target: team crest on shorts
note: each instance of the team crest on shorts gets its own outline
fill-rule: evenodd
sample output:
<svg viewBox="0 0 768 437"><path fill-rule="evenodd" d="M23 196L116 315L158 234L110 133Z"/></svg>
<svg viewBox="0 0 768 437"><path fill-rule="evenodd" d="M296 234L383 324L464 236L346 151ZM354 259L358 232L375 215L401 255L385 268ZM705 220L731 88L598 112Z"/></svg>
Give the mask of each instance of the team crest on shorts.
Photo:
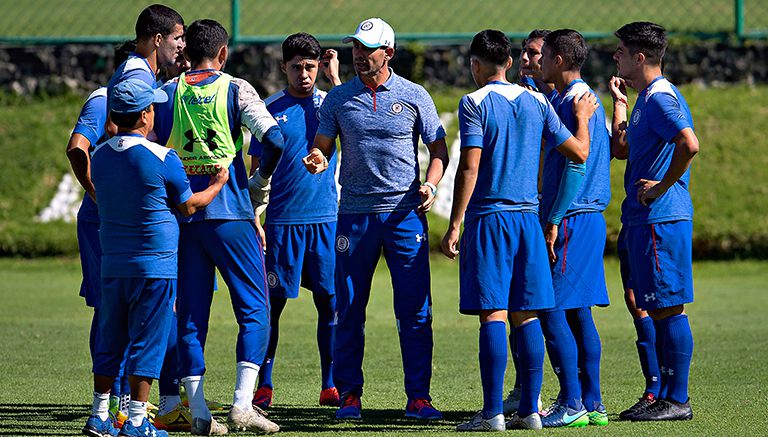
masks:
<svg viewBox="0 0 768 437"><path fill-rule="evenodd" d="M632 123L633 125L637 125L640 119L641 113L641 109L640 111L639 109L635 111L632 118Z"/></svg>
<svg viewBox="0 0 768 437"><path fill-rule="evenodd" d="M274 272L269 272L267 276L267 281L269 288L274 288L278 285L279 281L279 279L276 273Z"/></svg>
<svg viewBox="0 0 768 437"><path fill-rule="evenodd" d="M339 252L346 252L349 248L350 243L348 238L345 236L341 235L337 237L336 242L336 250Z"/></svg>
<svg viewBox="0 0 768 437"><path fill-rule="evenodd" d="M403 110L403 106L402 104L398 102L394 102L391 106L391 111L396 114L398 114L402 112Z"/></svg>
<svg viewBox="0 0 768 437"><path fill-rule="evenodd" d="M363 31L367 31L372 29L373 25L374 24L370 21L365 21L365 22L361 24L360 29Z"/></svg>

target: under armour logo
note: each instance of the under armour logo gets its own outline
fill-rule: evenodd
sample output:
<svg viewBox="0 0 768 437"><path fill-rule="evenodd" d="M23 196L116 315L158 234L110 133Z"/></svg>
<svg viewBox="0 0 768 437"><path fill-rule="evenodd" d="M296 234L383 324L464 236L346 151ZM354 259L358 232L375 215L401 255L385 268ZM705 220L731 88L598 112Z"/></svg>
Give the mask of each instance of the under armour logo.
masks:
<svg viewBox="0 0 768 437"><path fill-rule="evenodd" d="M210 151L214 151L219 147L214 141L217 133L214 129L206 128L206 138L201 138L195 137L194 131L190 129L184 132L184 135L188 141L183 147L184 150L188 152L192 152L194 147L194 142L200 142L205 143Z"/></svg>
<svg viewBox="0 0 768 437"><path fill-rule="evenodd" d="M559 367L553 367L554 371L556 374L560 374L561 370L561 368Z"/></svg>
<svg viewBox="0 0 768 437"><path fill-rule="evenodd" d="M644 294L644 296L645 302L654 301L656 300L655 292L650 294Z"/></svg>
<svg viewBox="0 0 768 437"><path fill-rule="evenodd" d="M281 121L284 123L288 121L288 118L286 114L281 115L283 116L279 116L275 117L275 120L279 122Z"/></svg>
<svg viewBox="0 0 768 437"><path fill-rule="evenodd" d="M145 430L144 434L149 437L156 437L156 433L154 430L150 430L150 428L145 428Z"/></svg>
<svg viewBox="0 0 768 437"><path fill-rule="evenodd" d="M426 240L427 236L426 234L416 234L416 239L417 243L421 243L424 240Z"/></svg>
<svg viewBox="0 0 768 437"><path fill-rule="evenodd" d="M674 369L670 368L667 368L667 375L672 376L674 376Z"/></svg>

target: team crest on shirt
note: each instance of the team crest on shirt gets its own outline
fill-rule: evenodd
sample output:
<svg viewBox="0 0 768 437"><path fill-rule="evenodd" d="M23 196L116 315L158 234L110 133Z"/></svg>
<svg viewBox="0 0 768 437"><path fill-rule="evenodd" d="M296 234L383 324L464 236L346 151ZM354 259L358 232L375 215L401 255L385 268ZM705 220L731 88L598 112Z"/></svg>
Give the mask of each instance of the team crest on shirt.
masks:
<svg viewBox="0 0 768 437"><path fill-rule="evenodd" d="M349 248L350 244L349 240L346 236L342 235L339 235L336 240L336 250L339 252L346 252Z"/></svg>
<svg viewBox="0 0 768 437"><path fill-rule="evenodd" d="M632 123L633 125L637 125L640 119L641 114L641 110L639 109L635 111L632 118Z"/></svg>
<svg viewBox="0 0 768 437"><path fill-rule="evenodd" d="M363 31L367 31L372 29L373 25L373 23L369 21L365 21L367 22L362 23L360 27L361 30Z"/></svg>
<svg viewBox="0 0 768 437"><path fill-rule="evenodd" d="M394 102L391 106L391 111L396 114L400 114L403 110L403 106L402 104L398 102Z"/></svg>
<svg viewBox="0 0 768 437"><path fill-rule="evenodd" d="M267 276L267 283L270 289L271 288L275 288L279 283L279 278L275 272L269 272Z"/></svg>

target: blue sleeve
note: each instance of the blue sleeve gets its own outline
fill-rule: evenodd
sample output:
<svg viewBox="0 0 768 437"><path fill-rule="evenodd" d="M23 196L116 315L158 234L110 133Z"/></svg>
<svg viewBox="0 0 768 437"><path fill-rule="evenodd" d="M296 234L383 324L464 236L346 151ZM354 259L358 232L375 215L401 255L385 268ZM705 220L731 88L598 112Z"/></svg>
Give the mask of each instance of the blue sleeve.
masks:
<svg viewBox="0 0 768 437"><path fill-rule="evenodd" d="M548 222L557 225L559 225L579 191L585 178L586 164L577 164L566 158L566 164L561 181L559 186L558 193L548 218Z"/></svg>
<svg viewBox="0 0 768 437"><path fill-rule="evenodd" d="M192 196L192 192L189 181L186 174L182 163L177 154L174 150L169 150L164 160L166 185L168 194L171 201L174 205L178 205L184 203Z"/></svg>
<svg viewBox="0 0 768 437"><path fill-rule="evenodd" d="M257 139L255 135L252 135L251 138L249 147L248 151L248 155L255 156L253 157L261 158L262 152L263 154L264 145Z"/></svg>
<svg viewBox="0 0 768 437"><path fill-rule="evenodd" d="M156 142L161 145L167 145L170 135L173 123L173 107L177 83L169 82L161 88L168 96L167 102L155 104L155 118L154 131L157 138Z"/></svg>
<svg viewBox="0 0 768 437"><path fill-rule="evenodd" d="M422 87L418 85L418 98L417 105L419 113L418 122L418 126L421 137L424 144L430 144L446 136L444 129L440 121L436 107L433 100L427 91Z"/></svg>
<svg viewBox="0 0 768 437"><path fill-rule="evenodd" d="M281 130L278 126L273 126L265 133L262 139L263 147L259 168L259 172L263 178L267 178L271 176L277 165L284 149L284 142Z"/></svg>
<svg viewBox="0 0 768 437"><path fill-rule="evenodd" d="M646 107L648 119L648 123L652 130L666 141L671 142L683 129L692 127L683 111L681 110L679 102L676 98L669 94L665 93L657 93L652 95Z"/></svg>
<svg viewBox="0 0 768 437"><path fill-rule="evenodd" d="M105 126L107 118L107 101L106 96L96 96L86 101L82 109L77 122L72 132L83 135L89 141L92 146L95 146L104 133Z"/></svg>
<svg viewBox="0 0 768 437"><path fill-rule="evenodd" d="M546 141L558 147L572 136L571 132L568 129L562 122L551 104L547 100L544 112L544 127L543 136Z"/></svg>
<svg viewBox="0 0 768 437"><path fill-rule="evenodd" d="M318 112L319 123L317 133L318 134L331 138L335 138L339 135L340 127L335 112L336 111L337 101L339 92L333 92L338 89L342 89L337 87L328 92Z"/></svg>
<svg viewBox="0 0 768 437"><path fill-rule="evenodd" d="M483 133L480 110L466 94L462 98L459 104L458 117L460 134L461 148L470 147L474 147L483 148Z"/></svg>
<svg viewBox="0 0 768 437"><path fill-rule="evenodd" d="M157 81L154 75L150 72L146 70L137 68L128 71L124 71L122 76L120 77L120 81L135 78L133 79L138 79L146 83L153 88L157 88Z"/></svg>

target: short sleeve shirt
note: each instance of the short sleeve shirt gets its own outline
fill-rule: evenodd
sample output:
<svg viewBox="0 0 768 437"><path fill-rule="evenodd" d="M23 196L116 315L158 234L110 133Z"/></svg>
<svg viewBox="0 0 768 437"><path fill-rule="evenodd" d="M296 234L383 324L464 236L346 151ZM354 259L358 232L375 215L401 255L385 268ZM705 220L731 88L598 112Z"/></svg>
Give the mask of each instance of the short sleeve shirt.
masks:
<svg viewBox="0 0 768 437"><path fill-rule="evenodd" d="M93 92L87 99L82 108L78 119L72 133L76 133L82 135L88 140L91 145L91 151L101 141L106 140L105 127L107 116L107 87L101 87ZM96 204L87 193L84 197L77 215L78 221L94 223L98 223L98 213Z"/></svg>

